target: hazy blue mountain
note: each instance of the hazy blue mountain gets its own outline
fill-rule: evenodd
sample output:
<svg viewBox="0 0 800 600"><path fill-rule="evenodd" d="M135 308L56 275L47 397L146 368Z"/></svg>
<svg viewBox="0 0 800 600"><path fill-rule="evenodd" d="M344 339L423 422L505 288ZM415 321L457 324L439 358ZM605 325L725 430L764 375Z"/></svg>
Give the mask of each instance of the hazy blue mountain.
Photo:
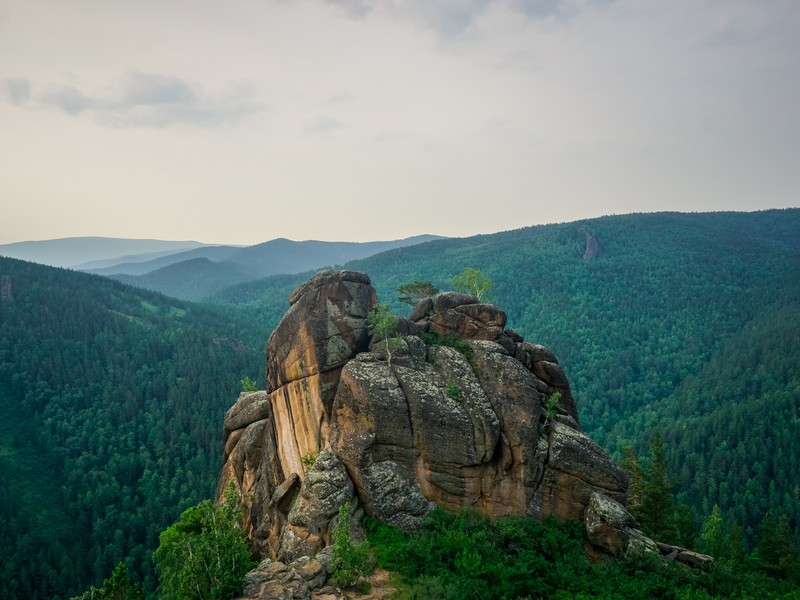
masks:
<svg viewBox="0 0 800 600"><path fill-rule="evenodd" d="M204 245L196 241L170 241L151 239L135 239L100 237L72 237L41 241L26 241L0 245L0 255L52 266L75 268L88 262L118 258L132 255L166 251L175 252L192 249Z"/></svg>
<svg viewBox="0 0 800 600"><path fill-rule="evenodd" d="M232 284L254 280L271 275L297 273L329 266L341 265L349 261L367 257L381 252L423 243L443 238L431 235L421 235L400 240L365 242L294 241L282 238L243 248L226 246L201 248L160 258L149 262L123 266L126 271L116 272L116 266L92 272L109 275L128 284L160 292L185 300L200 300L215 293Z"/></svg>
<svg viewBox="0 0 800 600"><path fill-rule="evenodd" d="M80 265L77 269L100 275L144 275L174 264L201 258L215 262L220 262L227 259L242 247L226 245L214 246L209 245L183 251L159 253L159 256L152 256L139 260L140 256L126 257L128 260L102 261L109 264L90 264Z"/></svg>
<svg viewBox="0 0 800 600"><path fill-rule="evenodd" d="M246 281L251 278L239 265L228 263L217 263L205 258L200 257L169 265L155 271L138 276L132 275L113 275L114 279L133 286L151 290L155 290L170 296L186 300L199 300L208 296L223 287Z"/></svg>

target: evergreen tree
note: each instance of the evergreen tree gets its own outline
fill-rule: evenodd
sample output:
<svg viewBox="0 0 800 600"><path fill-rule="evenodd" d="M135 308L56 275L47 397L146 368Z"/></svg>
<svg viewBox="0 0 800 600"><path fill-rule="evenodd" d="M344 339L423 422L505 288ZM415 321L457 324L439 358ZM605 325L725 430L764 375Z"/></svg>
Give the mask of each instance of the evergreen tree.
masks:
<svg viewBox="0 0 800 600"><path fill-rule="evenodd" d="M398 299L404 303L414 306L420 301L426 298L433 296L439 292L439 289L433 285L431 281L414 281L414 282L401 285L396 289L400 295Z"/></svg>
<svg viewBox="0 0 800 600"><path fill-rule="evenodd" d="M141 585L132 581L129 576L127 566L123 563L119 563L113 572L111 577L105 580L100 588L92 587L81 595L73 597L71 600L144 600L144 593Z"/></svg>
<svg viewBox="0 0 800 600"><path fill-rule="evenodd" d="M664 449L664 443L659 431L650 437L649 455L642 465L632 449L627 448L623 466L628 472L630 479L628 510L635 517L646 532L658 540L675 543L686 543L690 541L691 533L690 510L686 505L676 504L673 493L675 482L669 475Z"/></svg>
<svg viewBox="0 0 800 600"><path fill-rule="evenodd" d="M724 538L723 521L719 505L714 505L712 512L704 524L700 537L701 543L701 550L719 560L723 555Z"/></svg>

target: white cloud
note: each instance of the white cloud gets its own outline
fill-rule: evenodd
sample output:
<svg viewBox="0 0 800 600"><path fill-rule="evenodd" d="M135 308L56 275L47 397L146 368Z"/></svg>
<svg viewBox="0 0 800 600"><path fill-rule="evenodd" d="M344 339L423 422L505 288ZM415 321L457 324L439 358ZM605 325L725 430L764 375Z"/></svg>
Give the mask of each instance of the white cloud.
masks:
<svg viewBox="0 0 800 600"><path fill-rule="evenodd" d="M346 127L343 123L327 115L320 115L306 123L305 130L306 135L310 136L330 134L333 131Z"/></svg>
<svg viewBox="0 0 800 600"><path fill-rule="evenodd" d="M19 106L24 104L30 99L30 84L27 79L21 78L8 78L0 82L0 91L11 103Z"/></svg>
<svg viewBox="0 0 800 600"><path fill-rule="evenodd" d="M352 18L363 19L369 16L382 16L412 23L445 39L452 39L470 32L486 14L493 11L511 13L535 20L554 18L571 18L585 9L612 4L615 0L360 0L311 0L321 3L337 14Z"/></svg>
<svg viewBox="0 0 800 600"><path fill-rule="evenodd" d="M75 116L87 114L100 124L113 127L144 127L161 128L176 125L188 125L198 127L213 127L232 124L265 108L264 104L258 100L256 90L251 86L228 86L215 94L209 94L198 84L189 82L176 76L131 70L116 82L107 93L96 93L72 84L61 84L49 85L37 93L31 93L31 85L26 79L8 79L3 82L3 90L10 103L20 105L34 98L41 107L59 109L68 114Z"/></svg>

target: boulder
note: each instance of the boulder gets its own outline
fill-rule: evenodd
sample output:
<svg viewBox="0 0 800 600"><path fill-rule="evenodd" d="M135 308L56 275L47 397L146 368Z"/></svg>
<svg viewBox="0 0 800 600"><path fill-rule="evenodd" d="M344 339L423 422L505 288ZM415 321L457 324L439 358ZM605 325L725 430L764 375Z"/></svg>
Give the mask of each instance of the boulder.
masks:
<svg viewBox="0 0 800 600"><path fill-rule="evenodd" d="M330 535L330 525L333 517L337 515L340 507L353 499L353 485L339 459L329 451L321 451L305 477L288 515L288 527L284 528L278 553L279 560L288 561L296 560L302 556L313 556L331 542Z"/></svg>
<svg viewBox="0 0 800 600"><path fill-rule="evenodd" d="M246 574L243 595L235 600L311 600L313 591L322 586L327 578L327 574L319 562L308 557L304 557L288 564L279 561L275 563L269 559L262 561L256 569Z"/></svg>
<svg viewBox="0 0 800 600"><path fill-rule="evenodd" d="M453 336L463 339L490 340L494 341L503 331L507 318L504 312L489 304L478 304L474 298L460 294L450 293L439 296L434 303L434 311L429 319L431 331L442 336ZM454 304L458 301L464 301L470 303ZM447 302L439 301L446 298Z"/></svg>

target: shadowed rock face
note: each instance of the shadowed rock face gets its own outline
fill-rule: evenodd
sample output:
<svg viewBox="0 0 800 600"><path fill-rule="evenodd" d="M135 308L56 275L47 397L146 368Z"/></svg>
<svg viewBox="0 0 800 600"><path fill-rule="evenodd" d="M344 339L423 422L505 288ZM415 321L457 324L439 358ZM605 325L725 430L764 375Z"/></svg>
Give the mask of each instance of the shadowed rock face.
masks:
<svg viewBox="0 0 800 600"><path fill-rule="evenodd" d="M377 297L366 274L326 271L317 275L290 296L291 307L269 340L267 368L268 392L243 393L225 418L225 453L219 493L231 482L245 493L246 528L258 555L288 561L317 552L330 542L331 523L343 502L351 501L354 527L362 510L378 519L406 530L414 530L434 503L453 511L467 506L489 515L552 515L585 522L593 554L624 554L634 541L638 547L647 546L624 507L628 482L625 474L598 445L582 433L569 383L555 356L543 346L527 343L516 332L505 330L506 314L463 294L445 293L420 303L400 328L406 334L392 352L391 367L381 343L372 345L365 320ZM464 341L459 349L450 346L454 337ZM557 397L559 403L548 411L548 400Z"/></svg>

